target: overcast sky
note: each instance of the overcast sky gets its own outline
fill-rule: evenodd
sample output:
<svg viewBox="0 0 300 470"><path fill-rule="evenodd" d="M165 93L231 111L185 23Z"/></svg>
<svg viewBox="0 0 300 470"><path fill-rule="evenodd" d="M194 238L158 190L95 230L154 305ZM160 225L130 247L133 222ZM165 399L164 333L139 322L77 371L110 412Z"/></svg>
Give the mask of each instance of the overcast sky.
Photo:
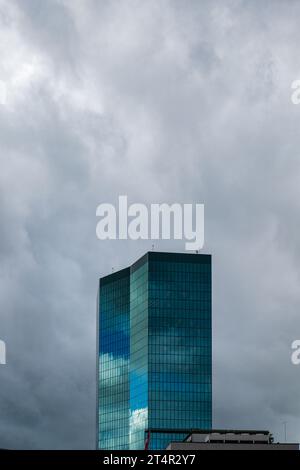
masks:
<svg viewBox="0 0 300 470"><path fill-rule="evenodd" d="M95 209L100 202L116 202L119 194L127 194L130 202L197 202L205 204L205 252L213 254L214 427L271 429L278 439L284 440L283 422L287 421L287 439L300 441L300 367L291 365L291 341L300 338L300 245L299 228L300 206L300 107L291 103L291 81L300 79L299 30L300 2L296 0L243 1L119 0L0 0L0 337L7 345L7 366L0 366L0 448L93 448L95 441L95 408L96 294L98 277L127 266L152 247L150 241L97 241ZM155 249L184 251L184 242L155 243Z"/></svg>

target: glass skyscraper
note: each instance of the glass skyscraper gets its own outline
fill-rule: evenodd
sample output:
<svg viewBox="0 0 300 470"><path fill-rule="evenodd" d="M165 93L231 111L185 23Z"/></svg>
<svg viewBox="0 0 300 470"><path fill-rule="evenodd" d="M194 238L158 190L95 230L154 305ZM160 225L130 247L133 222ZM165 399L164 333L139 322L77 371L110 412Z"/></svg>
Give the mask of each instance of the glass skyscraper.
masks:
<svg viewBox="0 0 300 470"><path fill-rule="evenodd" d="M212 309L211 294L211 255L148 252L130 267L114 273L100 279L98 303L98 336L99 340L98 357L98 423L97 436L99 449L115 450L128 449L144 449L146 441L149 449L165 449L170 441L181 440L193 429L210 429L212 425L212 342L211 313Z"/></svg>

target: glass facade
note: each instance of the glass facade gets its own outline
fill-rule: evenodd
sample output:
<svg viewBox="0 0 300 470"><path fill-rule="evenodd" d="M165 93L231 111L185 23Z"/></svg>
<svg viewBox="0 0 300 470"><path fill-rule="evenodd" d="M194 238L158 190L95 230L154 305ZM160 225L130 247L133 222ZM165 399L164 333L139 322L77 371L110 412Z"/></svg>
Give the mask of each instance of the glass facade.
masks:
<svg viewBox="0 0 300 470"><path fill-rule="evenodd" d="M100 280L100 293L99 300L100 314L98 318L99 344L98 367L98 426L99 430L98 437L98 448L103 449L128 449L129 437L129 363L130 341L129 319L130 303L130 269L125 269Z"/></svg>
<svg viewBox="0 0 300 470"><path fill-rule="evenodd" d="M131 267L100 280L99 351L99 449L144 449L145 440L149 438L149 449L165 449L170 441L181 440L193 429L210 429L212 425L212 399L211 286L211 255L149 252ZM114 393L107 385L107 373L114 384ZM122 329L122 345L118 340Z"/></svg>

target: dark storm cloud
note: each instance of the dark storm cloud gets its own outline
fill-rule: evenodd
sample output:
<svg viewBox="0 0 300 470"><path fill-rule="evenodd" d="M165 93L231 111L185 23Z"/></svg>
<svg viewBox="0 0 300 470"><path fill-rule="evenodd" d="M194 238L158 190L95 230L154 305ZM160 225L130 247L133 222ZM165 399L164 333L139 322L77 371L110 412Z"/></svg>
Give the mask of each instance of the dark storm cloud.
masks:
<svg viewBox="0 0 300 470"><path fill-rule="evenodd" d="M213 253L214 281L214 426L271 428L282 439L282 421L288 421L288 438L300 440L298 392L300 373L290 362L290 343L299 336L299 200L299 109L290 102L290 85L300 74L297 45L299 2L265 2L221 1L185 2L121 1L19 1L0 1L0 79L6 90L6 97L0 108L0 338L7 342L7 366L0 366L0 447L47 448L92 448L95 441L95 310L98 276L130 264L151 246L151 242L101 242L96 240L96 206L101 202L117 202L118 194L127 194L130 202L204 202L206 213L206 251ZM156 249L184 249L184 243L156 243Z"/></svg>

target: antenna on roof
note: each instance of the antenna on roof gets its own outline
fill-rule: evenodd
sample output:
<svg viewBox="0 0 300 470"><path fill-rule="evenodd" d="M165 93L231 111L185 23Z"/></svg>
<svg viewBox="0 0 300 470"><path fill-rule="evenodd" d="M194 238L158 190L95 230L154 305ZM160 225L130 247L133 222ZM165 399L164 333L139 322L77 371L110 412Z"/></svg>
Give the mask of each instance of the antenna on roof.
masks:
<svg viewBox="0 0 300 470"><path fill-rule="evenodd" d="M154 244L152 244L152 251L154 251Z"/></svg>

